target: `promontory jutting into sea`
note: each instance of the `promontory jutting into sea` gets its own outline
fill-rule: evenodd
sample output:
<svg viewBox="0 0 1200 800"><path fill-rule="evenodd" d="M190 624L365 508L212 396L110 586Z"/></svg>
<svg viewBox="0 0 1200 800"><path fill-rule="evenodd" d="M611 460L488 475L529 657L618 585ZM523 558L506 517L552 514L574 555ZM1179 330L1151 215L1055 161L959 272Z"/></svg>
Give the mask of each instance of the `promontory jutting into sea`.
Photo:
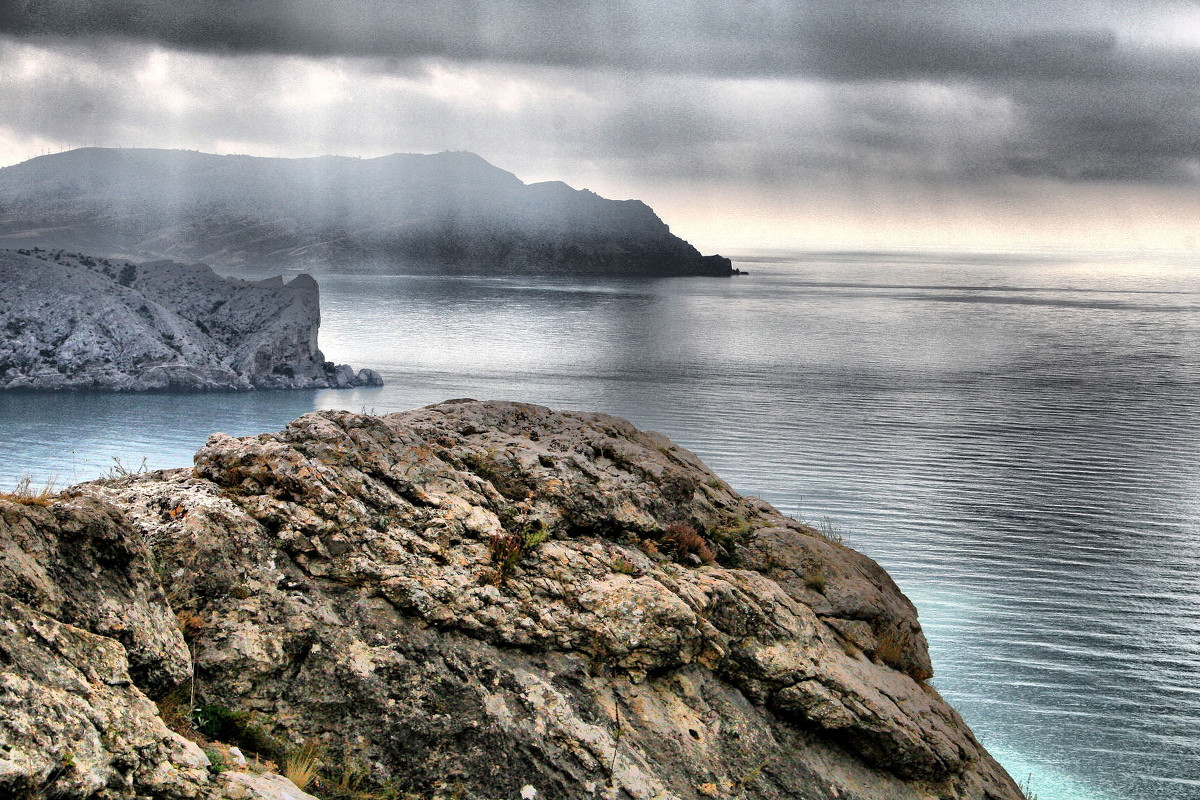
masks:
<svg viewBox="0 0 1200 800"><path fill-rule="evenodd" d="M1196 532L1200 527L1200 283L1195 256L912 253L702 255L639 200L614 201L556 182L530 184L470 153L292 159L88 147L0 170L0 625L0 796L84 798L704 798L908 800L1195 798L1200 634Z"/></svg>

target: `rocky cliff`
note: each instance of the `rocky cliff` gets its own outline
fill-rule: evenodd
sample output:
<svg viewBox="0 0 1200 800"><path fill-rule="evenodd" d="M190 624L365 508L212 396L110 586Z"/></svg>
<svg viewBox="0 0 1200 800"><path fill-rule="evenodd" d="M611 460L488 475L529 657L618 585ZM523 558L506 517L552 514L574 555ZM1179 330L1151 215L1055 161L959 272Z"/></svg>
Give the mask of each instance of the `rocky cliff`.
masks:
<svg viewBox="0 0 1200 800"><path fill-rule="evenodd" d="M166 729L144 697L160 698L187 674L197 707L253 720L257 733L231 732L275 752L317 751L322 774L309 790L326 797L557 798L854 798L860 800L1019 800L1021 792L928 682L932 671L916 611L878 564L753 498L740 496L689 452L617 418L520 404L452 401L383 418L328 411L301 417L279 433L236 439L217 434L196 454L195 467L75 487L44 510L0 502L0 585L8 630L0 657L0 792L31 785L81 798L103 782L106 797L219 797L226 791L187 739ZM31 712L19 706L39 685L54 687ZM173 726L194 741L202 719ZM35 713L65 720L48 731Z"/></svg>
<svg viewBox="0 0 1200 800"><path fill-rule="evenodd" d="M221 277L204 264L186 265L169 262L139 264L38 249L0 252L0 389L96 389L130 391L160 389L207 390L338 387L381 383L375 372L326 362L316 343L320 317L318 284L308 275L300 275L286 284L279 278L253 282Z"/></svg>
<svg viewBox="0 0 1200 800"><path fill-rule="evenodd" d="M679 237L645 204L635 200L615 201L556 182L529 185L471 153L401 154L372 159L337 158L293 159L222 156L185 151L87 148L33 159L0 171L0 245L11 247L57 247L136 260L169 259L204 262L228 272L249 275L296 266L313 271L348 269L484 275L517 274L655 276L659 275L734 275L729 259L703 255Z"/></svg>

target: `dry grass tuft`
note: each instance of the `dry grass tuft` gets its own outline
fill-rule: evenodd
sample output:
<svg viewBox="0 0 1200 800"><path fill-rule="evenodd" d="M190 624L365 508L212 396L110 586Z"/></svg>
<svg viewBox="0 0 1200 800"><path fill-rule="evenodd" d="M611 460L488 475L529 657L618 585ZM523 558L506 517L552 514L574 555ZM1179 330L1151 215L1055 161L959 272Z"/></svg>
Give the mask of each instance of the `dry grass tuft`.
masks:
<svg viewBox="0 0 1200 800"><path fill-rule="evenodd" d="M179 628L185 639L190 641L194 639L204 630L208 627L207 621L195 612L187 610L177 610L175 614Z"/></svg>
<svg viewBox="0 0 1200 800"><path fill-rule="evenodd" d="M910 652L913 647L912 635L906 631L890 628L876 635L877 643L872 657L878 663L882 663L907 674L920 684L933 676L918 667L905 667L905 663Z"/></svg>
<svg viewBox="0 0 1200 800"><path fill-rule="evenodd" d="M160 718L169 729L194 741L203 738L198 736L193 726L191 716L191 681L186 681L174 688L156 702Z"/></svg>
<svg viewBox="0 0 1200 800"><path fill-rule="evenodd" d="M819 536L829 542L836 545L845 546L844 537L844 529L838 525L828 516L823 516L815 529Z"/></svg>
<svg viewBox="0 0 1200 800"><path fill-rule="evenodd" d="M823 572L817 570L805 575L805 585L810 589L821 594L825 594L827 587L827 582Z"/></svg>
<svg viewBox="0 0 1200 800"><path fill-rule="evenodd" d="M495 536L491 540L491 559L501 574L506 574L514 567L524 553L524 537L518 533L510 532L506 532Z"/></svg>
<svg viewBox="0 0 1200 800"><path fill-rule="evenodd" d="M319 745L313 740L309 740L289 753L284 760L283 769L283 775L294 783L301 790L306 789L318 775L321 751Z"/></svg>
<svg viewBox="0 0 1200 800"><path fill-rule="evenodd" d="M0 499L4 499L24 505L31 506L46 507L50 505L56 500L58 495L54 487L54 479L49 479L43 488L34 488L31 477L26 476L19 480L12 492L0 492Z"/></svg>

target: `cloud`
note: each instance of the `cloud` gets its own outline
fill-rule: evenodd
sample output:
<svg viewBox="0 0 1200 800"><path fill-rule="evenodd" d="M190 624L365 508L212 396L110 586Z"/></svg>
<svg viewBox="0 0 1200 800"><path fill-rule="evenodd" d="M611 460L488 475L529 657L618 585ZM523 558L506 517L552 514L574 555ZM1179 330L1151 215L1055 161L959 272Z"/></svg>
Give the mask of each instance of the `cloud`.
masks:
<svg viewBox="0 0 1200 800"><path fill-rule="evenodd" d="M341 0L337 4L312 0L0 0L0 126L0 157L11 161L48 142L167 146L286 155L341 153L372 155L399 150L472 149L525 177L617 176L617 182L734 183L763 187L922 181L954 187L1030 177L1068 182L1120 181L1188 185L1200 180L1200 7L1193 3L1084 0L1000 4L949 0L828 3L764 0L716 3L693 0L562 2L558 0Z"/></svg>
<svg viewBox="0 0 1200 800"><path fill-rule="evenodd" d="M1039 77L1106 74L1129 66L1119 30L1136 30L1182 13L1180 2L1033 2L1022 0L1001 5L976 0L824 3L792 0L745 0L720 4L697 0L595 0L573 3L545 0L415 0L401 4L390 0L238 0L8 0L0 9L0 32L18 36L118 37L196 51L331 56L377 56L401 60L427 58L722 75L785 75L863 80L887 77L1010 76Z"/></svg>

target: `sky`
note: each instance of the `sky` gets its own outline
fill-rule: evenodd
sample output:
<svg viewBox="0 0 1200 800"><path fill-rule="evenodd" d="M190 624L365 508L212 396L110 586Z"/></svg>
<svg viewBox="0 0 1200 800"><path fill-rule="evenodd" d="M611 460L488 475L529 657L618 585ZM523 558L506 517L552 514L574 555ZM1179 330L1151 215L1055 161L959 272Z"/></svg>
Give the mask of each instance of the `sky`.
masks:
<svg viewBox="0 0 1200 800"><path fill-rule="evenodd" d="M774 249L1027 248L1191 249L1200 243L1200 1L898 0L475 0L0 0L0 166L76 146L157 147L288 157L470 150L526 181L558 180L611 197L645 200L679 234L707 252L735 253Z"/></svg>

